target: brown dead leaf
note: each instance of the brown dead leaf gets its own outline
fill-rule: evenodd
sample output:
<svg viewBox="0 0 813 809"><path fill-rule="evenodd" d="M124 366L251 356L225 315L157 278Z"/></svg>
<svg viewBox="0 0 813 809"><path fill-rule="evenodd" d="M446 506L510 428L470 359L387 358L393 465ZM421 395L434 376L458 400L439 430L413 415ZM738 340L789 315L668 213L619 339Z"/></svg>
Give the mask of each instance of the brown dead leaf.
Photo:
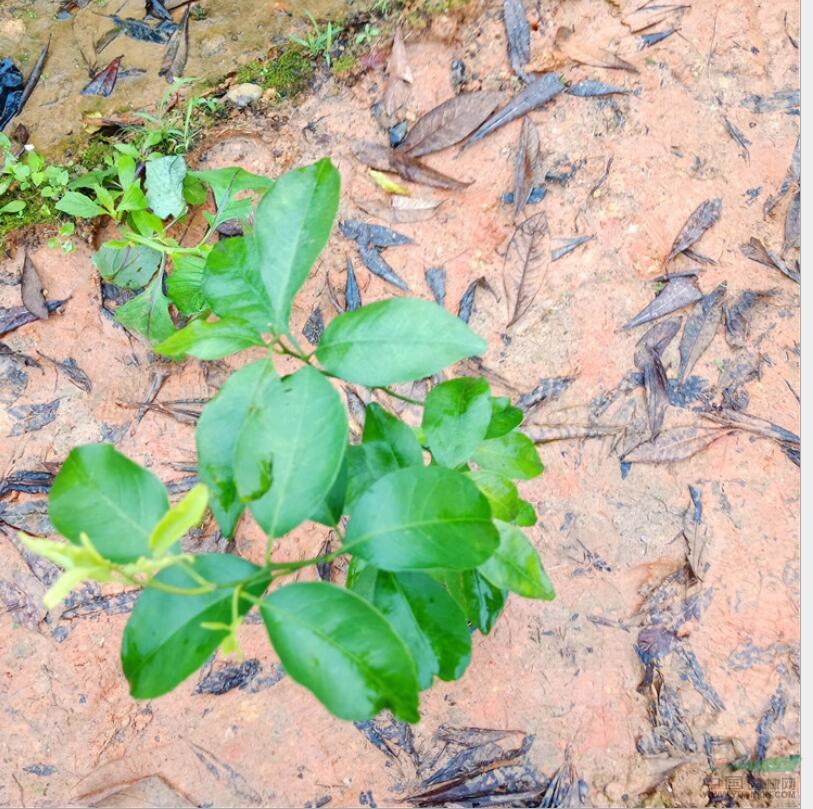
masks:
<svg viewBox="0 0 813 809"><path fill-rule="evenodd" d="M682 383L689 374L698 360L710 345L717 331L722 320L726 288L725 284L721 284L714 290L696 303L687 320L679 348L680 358L680 364L677 382Z"/></svg>
<svg viewBox="0 0 813 809"><path fill-rule="evenodd" d="M603 437L617 434L623 431L623 426L613 425L541 425L522 430L536 443L545 443L554 441Z"/></svg>
<svg viewBox="0 0 813 809"><path fill-rule="evenodd" d="M720 219L722 208L722 202L720 198L706 200L700 204L691 215L674 241L666 261L669 261L692 245L710 228Z"/></svg>
<svg viewBox="0 0 813 809"><path fill-rule="evenodd" d="M21 281L21 293L22 301L27 310L42 320L47 320L49 315L45 299L42 290L42 284L36 269L26 252L23 267Z"/></svg>
<svg viewBox="0 0 813 809"><path fill-rule="evenodd" d="M508 308L508 328L516 323L529 311L550 265L550 236L546 217L542 212L528 218L516 228L507 249L503 273L504 286Z"/></svg>
<svg viewBox="0 0 813 809"><path fill-rule="evenodd" d="M686 5L660 5L653 7L644 6L624 15L621 22L629 28L631 33L643 31L665 20L670 20L674 23L666 27L677 28L679 19L685 9L690 7Z"/></svg>
<svg viewBox="0 0 813 809"><path fill-rule="evenodd" d="M502 97L501 93L480 91L458 95L442 103L421 117L410 130L406 138L398 148L413 157L417 157L439 151L453 145L469 135L482 124L497 107Z"/></svg>
<svg viewBox="0 0 813 809"><path fill-rule="evenodd" d="M355 204L367 214L394 224L403 224L430 220L435 215L442 202L438 200L426 199L411 197L393 196L391 204L377 200L354 200Z"/></svg>
<svg viewBox="0 0 813 809"><path fill-rule="evenodd" d="M592 44L574 37L574 33L570 28L562 27L556 32L554 44L558 50L571 60L580 64L609 69L618 69L635 73L639 72L637 68L604 48Z"/></svg>
<svg viewBox="0 0 813 809"><path fill-rule="evenodd" d="M623 326L624 330L636 327L678 310L702 298L702 292L697 288L694 276L681 276L670 277L667 284L652 302L648 305L637 315Z"/></svg>
<svg viewBox="0 0 813 809"><path fill-rule="evenodd" d="M519 216L524 209L537 176L540 153L540 142L538 129L527 115L523 120L516 162L514 196L515 206L514 211L515 217Z"/></svg>
<svg viewBox="0 0 813 809"><path fill-rule="evenodd" d="M354 154L362 163L379 171L385 171L397 173L403 178L412 182L442 189L459 190L469 186L472 182L462 182L441 173L407 155L384 146L368 142L357 142L352 148Z"/></svg>
<svg viewBox="0 0 813 809"><path fill-rule="evenodd" d="M400 29L397 28L394 35L391 53L387 66L387 80L384 95L384 110L388 116L394 116L399 109L407 103L410 93L410 86L413 79Z"/></svg>
<svg viewBox="0 0 813 809"><path fill-rule="evenodd" d="M702 428L691 426L674 428L661 433L654 439L641 444L625 454L621 460L630 463L669 463L684 460L701 451L720 438L734 431L730 428Z"/></svg>

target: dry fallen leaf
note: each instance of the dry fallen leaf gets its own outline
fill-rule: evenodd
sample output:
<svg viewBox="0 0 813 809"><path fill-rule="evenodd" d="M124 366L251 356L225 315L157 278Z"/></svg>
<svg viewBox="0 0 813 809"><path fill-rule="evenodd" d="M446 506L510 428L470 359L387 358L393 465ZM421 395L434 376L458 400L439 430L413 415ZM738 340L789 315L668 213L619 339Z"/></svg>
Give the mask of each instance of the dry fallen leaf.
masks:
<svg viewBox="0 0 813 809"><path fill-rule="evenodd" d="M26 252L23 267L21 281L21 293L22 301L27 310L42 320L47 320L49 315L45 299L42 292L42 284L36 269Z"/></svg>
<svg viewBox="0 0 813 809"><path fill-rule="evenodd" d="M677 379L680 384L687 378L696 363L711 343L721 323L725 299L726 286L722 283L713 291L698 301L687 319L686 324L679 348L680 360L680 365Z"/></svg>
<svg viewBox="0 0 813 809"><path fill-rule="evenodd" d="M555 38L555 47L572 61L589 66L623 70L635 73L639 72L637 68L606 49L576 38L572 30L562 26L557 32Z"/></svg>
<svg viewBox="0 0 813 809"><path fill-rule="evenodd" d="M628 463L668 463L684 460L704 449L720 438L734 431L729 428L700 428L692 426L675 428L661 433L654 439L639 445L624 455L621 460Z"/></svg>
<svg viewBox="0 0 813 809"><path fill-rule="evenodd" d="M464 149L497 129L535 109L538 109L550 101L563 91L565 87L558 75L554 73L548 73L535 80L483 123L466 142Z"/></svg>
<svg viewBox="0 0 813 809"><path fill-rule="evenodd" d="M691 215L676 238L667 258L667 262L691 246L710 228L720 219L723 201L719 198L707 200L700 204Z"/></svg>
<svg viewBox="0 0 813 809"><path fill-rule="evenodd" d="M457 95L434 108L421 117L412 127L407 136L398 149L413 157L417 157L439 151L457 143L470 134L486 120L500 102L502 93L484 91Z"/></svg>
<svg viewBox="0 0 813 809"><path fill-rule="evenodd" d="M368 166L379 171L385 171L397 173L404 179L420 184L438 188L456 190L465 188L472 183L459 181L441 173L413 158L400 152L381 145L367 142L358 142L352 146L355 157Z"/></svg>
<svg viewBox="0 0 813 809"><path fill-rule="evenodd" d="M625 330L639 326L682 308L698 300L703 297L702 292L697 288L694 276L678 276L671 278L654 300L649 304L637 315L623 326Z"/></svg>
<svg viewBox="0 0 813 809"><path fill-rule="evenodd" d="M520 136L519 145L516 161L514 195L515 206L514 211L515 217L519 216L524 209L531 191L536 180L540 153L540 142L538 129L527 115L523 120Z"/></svg>
<svg viewBox="0 0 813 809"><path fill-rule="evenodd" d="M522 222L515 230L507 249L503 272L503 279L508 309L508 327L517 323L530 309L550 265L550 236L546 216L542 213L538 213Z"/></svg>
<svg viewBox="0 0 813 809"><path fill-rule="evenodd" d="M394 35L391 53L387 66L387 80L384 93L384 110L388 116L394 116L399 109L406 104L410 94L410 85L413 79L400 29L397 28Z"/></svg>

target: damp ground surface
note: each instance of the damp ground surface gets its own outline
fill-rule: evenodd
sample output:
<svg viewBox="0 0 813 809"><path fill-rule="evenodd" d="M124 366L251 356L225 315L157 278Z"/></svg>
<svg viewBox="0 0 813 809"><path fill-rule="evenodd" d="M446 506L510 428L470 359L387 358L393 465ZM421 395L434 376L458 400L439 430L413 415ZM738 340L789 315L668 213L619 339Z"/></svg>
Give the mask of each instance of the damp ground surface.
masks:
<svg viewBox="0 0 813 809"><path fill-rule="evenodd" d="M611 3L545 1L527 10L533 27L530 67L626 87L633 93L591 99L564 94L529 116L538 128L545 195L520 218L545 212L554 248L577 236L594 237L550 265L528 315L510 329L503 278L507 246L516 225L510 203L521 121L511 123L461 153L454 148L425 159L433 167L472 185L460 192L430 189L403 181L415 198L442 202L426 221L393 225L389 199L352 154L356 140L387 141L371 110L387 82L376 61L350 85L326 78L295 106L235 114L224 131L211 132L188 160L201 168L235 164L272 176L329 154L343 176L340 216L388 224L415 243L386 250L386 258L418 296L429 298L425 270L446 268L446 307L453 311L473 280L486 279L476 290L470 325L489 342L482 364L494 390L518 397L548 379L551 394L527 413L527 431L550 440L538 446L547 471L521 488L540 516L530 535L558 592L551 604L513 598L489 637L476 636L472 663L460 682L438 684L421 699L422 722L410 729L383 718L360 727L336 720L280 670L259 623L249 620L242 629L243 662L218 658L166 698L141 703L130 699L118 660L121 633L135 596L88 587L47 615L40 602L53 570L21 553L15 530L49 535L44 494L5 493L0 501L0 805L306 806L489 805L705 806L716 794L725 805L799 805L799 794L772 798L754 788L745 773L727 783L711 768L735 760L799 755L800 488L792 447L753 431L731 430L684 460L624 465L620 459L649 435L646 393L634 362L636 344L649 326L621 328L653 299L674 239L700 202L720 198L721 216L693 247L709 264L677 255L668 271L697 270L696 285L706 295L723 283L729 309L748 291L760 292L743 331L731 334L723 321L665 413L662 431L717 426L704 415L725 408L799 433L800 287L774 267L745 258L740 247L754 237L781 253L790 192L765 216L763 206L785 179L798 136L798 6L788 2L693 2L680 19L680 30L645 50ZM0 307L20 305L19 271L25 242L52 300L66 299L60 313L0 336L0 475L55 471L74 444L105 440L153 470L177 494L192 486L195 416L228 376L227 363L162 362L112 321L85 243L65 257L29 233L0 267ZM409 122L454 94L451 62L465 64L465 90L501 90L506 100L519 88L507 58L501 4L489 1L436 17L429 29L405 42L413 79L405 109ZM337 231L312 273L293 313L299 331L317 305L328 322L342 303L346 259L354 261L364 303L390 296L394 290L365 269L354 245ZM556 30L566 25L587 50L608 49L636 67L637 73L581 65L553 47ZM227 550L255 559L263 552L261 534L246 522L228 547L210 520L189 542L190 550ZM282 542L281 557L299 559L316 555L328 536L322 527L307 525ZM662 354L668 379L678 376L680 333ZM70 359L88 376L89 386L58 365ZM725 119L749 142L736 143Z"/></svg>

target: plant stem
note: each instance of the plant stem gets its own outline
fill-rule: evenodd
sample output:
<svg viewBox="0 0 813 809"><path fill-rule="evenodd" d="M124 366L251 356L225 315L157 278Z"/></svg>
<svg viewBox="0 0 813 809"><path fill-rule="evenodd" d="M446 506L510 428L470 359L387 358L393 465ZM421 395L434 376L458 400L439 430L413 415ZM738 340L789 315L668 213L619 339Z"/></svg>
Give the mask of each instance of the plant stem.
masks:
<svg viewBox="0 0 813 809"><path fill-rule="evenodd" d="M380 390L392 397L414 405L423 406L424 403L420 401L398 393L387 387L377 387L376 390Z"/></svg>

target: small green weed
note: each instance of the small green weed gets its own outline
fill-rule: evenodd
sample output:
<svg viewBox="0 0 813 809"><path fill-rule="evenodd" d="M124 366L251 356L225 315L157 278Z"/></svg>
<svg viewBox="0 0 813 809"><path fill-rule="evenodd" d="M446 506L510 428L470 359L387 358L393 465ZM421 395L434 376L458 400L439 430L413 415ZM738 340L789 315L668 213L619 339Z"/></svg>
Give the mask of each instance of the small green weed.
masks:
<svg viewBox="0 0 813 809"><path fill-rule="evenodd" d="M323 29L310 12L306 12L311 23L312 29L304 38L290 36L290 40L304 49L312 59L324 58L328 68L331 67L332 52L334 48L337 35L343 30L341 26L334 26L333 21L327 21Z"/></svg>

